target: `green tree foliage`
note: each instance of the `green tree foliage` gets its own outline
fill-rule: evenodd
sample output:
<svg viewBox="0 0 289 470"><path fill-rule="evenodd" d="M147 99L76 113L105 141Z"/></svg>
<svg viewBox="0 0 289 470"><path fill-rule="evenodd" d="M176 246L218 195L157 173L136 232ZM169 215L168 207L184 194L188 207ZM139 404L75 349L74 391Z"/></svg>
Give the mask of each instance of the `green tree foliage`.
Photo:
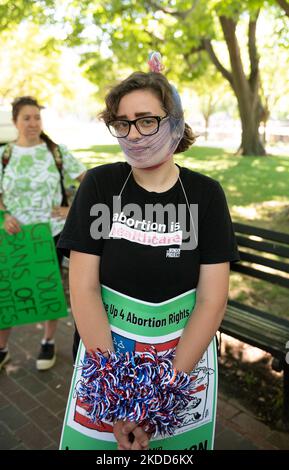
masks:
<svg viewBox="0 0 289 470"><path fill-rule="evenodd" d="M286 0L276 0L279 6L284 10L285 14L289 17L289 2Z"/></svg>
<svg viewBox="0 0 289 470"><path fill-rule="evenodd" d="M213 63L215 67L229 84L237 100L242 126L242 141L239 149L245 154L261 154L265 153L258 131L264 112L260 87L259 51L257 46L256 33L257 23L261 8L269 8L269 4L263 0L133 0L92 1L84 0L80 2L72 2L79 7L77 26L69 37L69 44L85 44L86 48L81 61L85 65L87 76L102 89L104 84L111 83L116 77L121 78L120 70L131 69L147 70L145 65L149 51L157 49L163 54L167 77L181 85L186 86L196 78L207 73L209 63ZM215 50L215 43L221 41L225 44L228 59L225 64L218 56ZM240 43L238 32L239 25L245 21L247 25L245 45ZM95 34L86 34L93 27Z"/></svg>
<svg viewBox="0 0 289 470"><path fill-rule="evenodd" d="M69 84L62 80L60 67L61 63L61 51L49 48L49 54L47 51L47 42L49 42L49 38L45 32L38 26L30 23L26 23L14 27L13 35L7 31L2 33L0 47L0 103L10 102L14 97L24 95L32 95L38 98L40 101L45 103L50 102L52 97L58 94L71 98L72 94Z"/></svg>
<svg viewBox="0 0 289 470"><path fill-rule="evenodd" d="M53 21L55 6L55 0L0 0L0 32L9 30L13 30L14 26L20 24L24 20L29 20L34 22L42 22Z"/></svg>
<svg viewBox="0 0 289 470"><path fill-rule="evenodd" d="M197 96L198 106L203 118L205 130L204 135L206 140L208 139L209 133L210 120L213 114L217 112L221 112L229 114L232 116L237 112L236 107L234 104L234 100L232 92L228 84L225 82L220 73L215 73L215 72L211 63L207 70L206 77L200 77L194 80L192 88L194 92Z"/></svg>

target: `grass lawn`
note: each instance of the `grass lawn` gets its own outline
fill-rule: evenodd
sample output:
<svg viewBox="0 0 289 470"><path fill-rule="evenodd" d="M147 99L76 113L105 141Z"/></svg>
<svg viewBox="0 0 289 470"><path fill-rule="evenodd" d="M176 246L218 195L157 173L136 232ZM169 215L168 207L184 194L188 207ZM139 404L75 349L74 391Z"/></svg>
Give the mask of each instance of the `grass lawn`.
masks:
<svg viewBox="0 0 289 470"><path fill-rule="evenodd" d="M181 165L209 176L219 181L225 190L233 220L246 222L266 228L289 233L289 158L284 156L248 157L236 156L218 148L193 147L186 152L175 156L175 161ZM80 149L73 152L90 168L101 164L123 160L122 153L118 145L96 146L85 149Z"/></svg>
<svg viewBox="0 0 289 470"><path fill-rule="evenodd" d="M251 157L236 156L222 149L194 146L183 154L176 155L175 160L178 164L207 175L219 181L225 191L233 220L287 233L289 233L289 157L281 156ZM231 296L236 299L245 300L251 305L289 318L289 305L287 289L275 286L269 286L265 281L242 279L240 275L234 274L231 280ZM88 168L103 164L124 160L119 145L111 145L109 146L94 146L89 148L75 150L74 154L79 157Z"/></svg>

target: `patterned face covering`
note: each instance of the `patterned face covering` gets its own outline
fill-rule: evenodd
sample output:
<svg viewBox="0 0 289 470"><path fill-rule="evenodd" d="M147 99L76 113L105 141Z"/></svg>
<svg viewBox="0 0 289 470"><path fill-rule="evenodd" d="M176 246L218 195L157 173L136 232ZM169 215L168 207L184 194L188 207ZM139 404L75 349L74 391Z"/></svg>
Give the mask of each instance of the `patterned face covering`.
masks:
<svg viewBox="0 0 289 470"><path fill-rule="evenodd" d="M138 168L149 168L160 164L171 158L184 134L184 122L183 118L176 118L172 116L169 116L161 121L160 124L159 130L156 134L149 136L140 136L140 138L132 140L127 137L118 139L118 141L126 157L127 162L133 167Z"/></svg>

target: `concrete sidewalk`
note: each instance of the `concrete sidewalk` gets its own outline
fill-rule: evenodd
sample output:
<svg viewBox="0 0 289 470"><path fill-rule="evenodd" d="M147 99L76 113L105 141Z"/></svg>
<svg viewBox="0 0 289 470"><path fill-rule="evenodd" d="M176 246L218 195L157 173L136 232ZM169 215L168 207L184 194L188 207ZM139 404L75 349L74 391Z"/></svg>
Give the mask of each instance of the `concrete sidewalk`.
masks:
<svg viewBox="0 0 289 470"><path fill-rule="evenodd" d="M56 364L53 369L45 372L38 372L35 367L35 359L37 355L42 334L42 325L36 324L15 328L12 333L10 343L10 352L12 359L5 369L0 372L0 449L41 449L45 450L58 449L62 425L72 372L72 364L71 347L73 331L73 321L70 317L60 320L56 338L58 351ZM218 415L216 431L215 448L227 450L235 449L245 450L262 449L289 449L289 433L283 433L272 430L244 408L238 401L222 393L222 383L220 387L218 406Z"/></svg>

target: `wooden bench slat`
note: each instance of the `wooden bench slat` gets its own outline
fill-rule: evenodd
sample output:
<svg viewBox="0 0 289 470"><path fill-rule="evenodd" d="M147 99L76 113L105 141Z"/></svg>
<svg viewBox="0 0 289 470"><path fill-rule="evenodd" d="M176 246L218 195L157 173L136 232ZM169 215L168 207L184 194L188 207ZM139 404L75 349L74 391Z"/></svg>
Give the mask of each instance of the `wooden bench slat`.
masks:
<svg viewBox="0 0 289 470"><path fill-rule="evenodd" d="M240 331L233 328L231 324L224 323L220 328L220 333L224 333L252 346L256 347L271 354L274 357L282 361L284 360L284 352L277 347L273 344L269 343L264 343L262 336L255 336L249 337L247 331Z"/></svg>
<svg viewBox="0 0 289 470"><path fill-rule="evenodd" d="M256 317L251 316L241 311L232 311L229 306L220 328L220 331L235 337L240 340L266 351L278 358L282 358L286 352L286 343L289 337L289 325L286 331L281 325L277 325L272 321L265 320L263 321L256 321Z"/></svg>
<svg viewBox="0 0 289 470"><path fill-rule="evenodd" d="M254 317L249 314L244 314L244 311L236 310L232 308L228 307L226 314L224 318L225 322L229 323L229 322L238 324L242 330L248 330L250 335L257 330L257 334L261 334L268 339L273 340L276 344L278 343L281 349L285 351L286 347L286 343L289 339L289 326L286 331L283 326L276 324L273 319L269 321L265 319Z"/></svg>
<svg viewBox="0 0 289 470"><path fill-rule="evenodd" d="M285 329L288 329L289 325L289 317L287 318L280 317L248 305L245 305L239 301L231 300L232 299L228 300L228 307L236 309L241 310L256 316L261 317L269 321L273 320L274 318L274 322L280 325Z"/></svg>
<svg viewBox="0 0 289 470"><path fill-rule="evenodd" d="M244 342L268 352L274 357L278 359L279 370L283 370L283 420L289 426L289 365L287 360L288 356L289 334L289 311L288 320L233 300L229 300L225 316L219 330ZM289 235L243 224L235 223L234 227L239 247L246 248L239 250L242 260L238 263L231 263L231 270L284 287L289 288L288 265L285 261L289 258ZM282 259L274 260L266 257L267 252L278 256ZM270 272L265 268L271 268L280 272L276 274ZM257 241L253 236L261 238Z"/></svg>
<svg viewBox="0 0 289 470"><path fill-rule="evenodd" d="M276 284L283 287L289 288L289 278L287 278L269 273L253 268L236 263L231 267L232 271L237 272L248 275L254 278L258 278L259 279L264 280L273 284Z"/></svg>
<svg viewBox="0 0 289 470"><path fill-rule="evenodd" d="M261 266L266 266L277 270L282 272L289 273L289 263L286 263L261 256L250 253L240 250L239 249L239 253L242 261L245 261L260 265Z"/></svg>
<svg viewBox="0 0 289 470"><path fill-rule="evenodd" d="M289 258L289 249L288 247L276 244L270 242L255 240L236 235L237 242L239 246L241 246L253 249L257 251L259 251L274 254L282 257Z"/></svg>
<svg viewBox="0 0 289 470"><path fill-rule="evenodd" d="M237 223L233 223L235 233L243 233L245 234L258 236L265 239L287 244L289 245L289 234L287 234L257 227L245 224Z"/></svg>

